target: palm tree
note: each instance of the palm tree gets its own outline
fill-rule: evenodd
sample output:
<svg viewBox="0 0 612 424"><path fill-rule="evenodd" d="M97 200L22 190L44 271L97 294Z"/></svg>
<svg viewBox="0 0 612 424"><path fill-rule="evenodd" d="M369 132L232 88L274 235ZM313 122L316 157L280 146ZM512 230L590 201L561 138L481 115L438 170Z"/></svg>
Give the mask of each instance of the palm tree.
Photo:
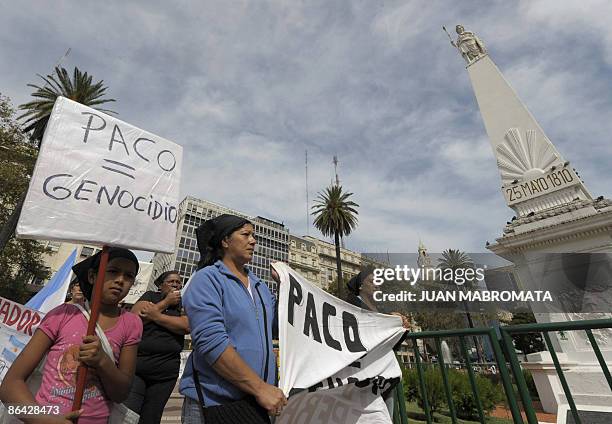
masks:
<svg viewBox="0 0 612 424"><path fill-rule="evenodd" d="M356 228L358 211L357 213L358 204L348 198L354 194L349 192L343 192L342 186L336 184L332 184L323 191L318 193L312 213L315 217L314 222L315 227L325 236L333 236L335 244L338 286L338 297L342 298L343 286L340 246L340 237L347 236Z"/></svg>
<svg viewBox="0 0 612 424"><path fill-rule="evenodd" d="M36 100L20 105L18 109L26 111L17 118L25 120L23 131L30 134L30 139L39 147L54 104L57 97L62 96L105 113L116 113L109 110L99 108L96 106L115 101L114 99L104 98L107 88L103 83L103 79L93 84L93 76L81 71L75 66L72 79L66 69L62 67L55 67L54 73L45 77L39 74L38 75L45 83L42 87L34 84L26 84L36 90L31 94ZM0 251L2 251L14 233L25 198L25 191L9 218L0 230Z"/></svg>
<svg viewBox="0 0 612 424"><path fill-rule="evenodd" d="M474 264L470 257L465 253L460 250L449 249L442 251L442 257L438 259L438 266L442 269L451 269L454 271L458 269L462 269L473 268Z"/></svg>
<svg viewBox="0 0 612 424"><path fill-rule="evenodd" d="M32 84L26 84L36 90L31 94L36 100L20 105L18 109L26 111L17 118L24 119L24 132L31 132L31 139L36 140L40 144L54 104L57 97L62 96L105 113L116 113L112 111L95 107L103 104L116 101L113 99L104 98L107 88L103 84L103 80L93 83L93 76L81 71L75 66L72 79L66 69L62 67L56 67L54 71L57 76L52 74L45 77L39 74L38 75L45 83L42 87Z"/></svg>
<svg viewBox="0 0 612 424"><path fill-rule="evenodd" d="M466 253L459 250L452 249L448 249L442 252L442 257L438 259L438 267L444 270L449 269L453 270L453 276L457 275L456 271L460 269L463 270L474 268L474 264L471 258ZM466 302L464 300L463 303L469 327L474 328L472 317ZM476 349L479 361L482 362L482 358L478 341L476 336L473 336L474 346ZM473 279L466 279L465 283L460 287L464 289L473 287L474 281Z"/></svg>

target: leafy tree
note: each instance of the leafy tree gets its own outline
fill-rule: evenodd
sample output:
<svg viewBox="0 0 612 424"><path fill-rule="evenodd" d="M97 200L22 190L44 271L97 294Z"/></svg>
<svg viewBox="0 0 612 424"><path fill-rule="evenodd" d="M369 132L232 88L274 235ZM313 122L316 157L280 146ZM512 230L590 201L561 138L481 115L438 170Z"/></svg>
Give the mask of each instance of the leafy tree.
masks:
<svg viewBox="0 0 612 424"><path fill-rule="evenodd" d="M4 225L12 215L27 189L36 158L37 152L36 146L24 135L14 117L14 112L9 99L0 95L0 180L2 184L0 191L0 225ZM3 272L2 279L0 283L0 296L22 303L27 299L28 295L25 289L25 285L33 276L44 280L50 276L41 259L42 255L48 252L40 243L32 240L19 240L12 238L0 253L0 268Z"/></svg>
<svg viewBox="0 0 612 424"><path fill-rule="evenodd" d="M518 334L512 335L513 342L515 347L523 352L525 361L527 361L527 354L546 350L542 335L539 333L527 333L523 334ZM513 315L510 325L515 325L535 323L536 321L535 316L529 312L518 312Z"/></svg>
<svg viewBox="0 0 612 424"><path fill-rule="evenodd" d="M473 394L467 372L449 369L448 374L451 393L457 416L467 420L478 420L478 406ZM441 373L437 367L427 367L424 373L426 395L431 414L438 413L443 413L446 402L443 380ZM503 400L503 391L499 384L492 383L487 377L480 375L475 375L475 381L481 404L486 415L488 415L494 410L496 405ZM417 369L403 369L403 384L406 400L410 402L416 401L421 410L425 408L423 396L420 390L420 386ZM425 419L418 415L417 419Z"/></svg>
<svg viewBox="0 0 612 424"><path fill-rule="evenodd" d="M36 99L22 105L18 109L25 111L18 119L23 119L25 127L23 131L30 134L30 139L38 149L39 147L54 104L57 97L62 96L106 113L115 113L109 110L96 107L109 102L114 102L114 99L104 98L107 89L101 80L93 84L93 76L81 71L75 66L72 79L66 69L62 67L56 67L53 74L45 76L37 74L44 82L43 86L27 84L36 90L31 95ZM4 222L0 231L0 252L4 249L7 243L14 233L24 200L27 189L27 184L24 191L19 193L20 197L16 204L11 215Z"/></svg>
<svg viewBox="0 0 612 424"><path fill-rule="evenodd" d="M333 279L333 281L328 284L328 286L324 288L325 291L330 294L334 296L343 300L345 300L346 299L340 297L340 294L338 286L338 279L337 277ZM343 279L343 286L344 288L348 280L344 278Z"/></svg>
<svg viewBox="0 0 612 424"><path fill-rule="evenodd" d="M444 270L449 269L453 271L453 275L457 276L459 269L463 274L465 270L474 268L474 264L470 257L466 253L459 250L451 249L447 249L442 252L442 257L438 259L438 267ZM467 279L466 277L464 284L459 284L455 280L455 284L463 290L469 289L474 287L474 279ZM473 320L466 301L463 301L463 305L465 310L469 327L474 328ZM477 351L479 361L482 362L482 357L480 344L478 342L477 336L473 336L472 338Z"/></svg>
<svg viewBox="0 0 612 424"><path fill-rule="evenodd" d="M465 322L461 315L455 313L445 312L428 311L426 312L416 312L413 314L417 323L422 329L424 331L430 331L454 329L459 329L463 327Z"/></svg>
<svg viewBox="0 0 612 424"><path fill-rule="evenodd" d="M349 192L344 192L341 185L333 184L318 194L312 213L315 217L314 222L315 227L325 236L334 236L336 254L337 278L341 280L342 274L340 244L340 237L347 236L356 228L358 211L357 210L358 204L348 199L354 194ZM343 288L341 284L338 288L338 297L342 298Z"/></svg>

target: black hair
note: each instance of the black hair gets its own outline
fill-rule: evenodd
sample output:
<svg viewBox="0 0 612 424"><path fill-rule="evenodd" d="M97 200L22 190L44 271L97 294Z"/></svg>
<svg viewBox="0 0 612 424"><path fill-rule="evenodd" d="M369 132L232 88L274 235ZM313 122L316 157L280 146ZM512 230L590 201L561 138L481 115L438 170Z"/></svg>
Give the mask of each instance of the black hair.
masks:
<svg viewBox="0 0 612 424"><path fill-rule="evenodd" d="M198 270L204 267L214 264L217 260L222 259L223 255L222 240L229 236L235 231L247 224L252 224L248 219L228 214L223 214L205 222L196 229L196 236L198 247L200 254L200 259L198 263Z"/></svg>
<svg viewBox="0 0 612 424"><path fill-rule="evenodd" d="M102 250L94 255L89 257L73 266L72 270L74 273L85 298L89 301L91 300L93 289L93 285L89 283L89 271L92 270L97 273L100 263L102 252ZM133 252L125 248L111 247L108 250L108 261L118 258L127 259L136 265L136 275L139 270L139 263L137 258Z"/></svg>
<svg viewBox="0 0 612 424"><path fill-rule="evenodd" d="M349 280L347 287L350 293L354 294L355 296L359 296L360 291L364 280L370 275L374 273L374 266L369 264L362 267L362 269L359 273Z"/></svg>
<svg viewBox="0 0 612 424"><path fill-rule="evenodd" d="M171 270L162 273L154 280L154 284L159 288L163 283L166 278L170 275L176 274L180 276L180 272L175 270Z"/></svg>

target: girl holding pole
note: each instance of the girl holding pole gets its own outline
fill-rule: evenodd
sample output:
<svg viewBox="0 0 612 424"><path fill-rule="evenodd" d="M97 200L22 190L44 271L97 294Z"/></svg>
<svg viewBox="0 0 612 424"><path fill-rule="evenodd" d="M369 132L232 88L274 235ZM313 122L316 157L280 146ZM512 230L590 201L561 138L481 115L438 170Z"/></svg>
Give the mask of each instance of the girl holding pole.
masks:
<svg viewBox="0 0 612 424"><path fill-rule="evenodd" d="M107 265L104 274L98 324L104 332L112 348L113 358L109 357L103 350L100 339L95 335L85 337L88 321L77 305L63 304L48 312L29 342L10 368L0 387L0 400L7 406L26 405L53 406L44 411L49 413L18 417L24 422L30 424L68 424L78 417L79 424L98 424L107 423L113 402L121 403L127 398L134 373L138 344L142 335L142 323L139 317L120 308L119 303L127 294L135 279L139 267L137 258L130 250L119 248L109 248ZM86 299L90 301L101 258L101 252L77 264L73 268ZM76 389L77 369L80 364L87 365L88 371L82 406L79 411L71 411ZM31 393L26 382L37 366L46 355L41 384L36 394Z"/></svg>

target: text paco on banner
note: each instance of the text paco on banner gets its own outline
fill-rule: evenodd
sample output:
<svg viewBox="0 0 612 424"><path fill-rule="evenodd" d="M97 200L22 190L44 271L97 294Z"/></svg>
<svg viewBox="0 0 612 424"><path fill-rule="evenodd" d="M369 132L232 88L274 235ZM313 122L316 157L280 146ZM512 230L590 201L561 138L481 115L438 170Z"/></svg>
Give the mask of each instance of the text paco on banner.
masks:
<svg viewBox="0 0 612 424"><path fill-rule="evenodd" d="M391 419L384 400L390 396L401 375L401 371L392 349L404 332L400 317L366 311L338 299L311 284L298 273L285 264L278 262L272 265L280 277L279 294L279 317L280 387L289 397L289 402L276 422L280 424L330 424L341 423L368 424L391 424Z"/></svg>
<svg viewBox="0 0 612 424"><path fill-rule="evenodd" d="M17 236L25 238L38 238L118 246L136 249L169 253L174 250L182 161L182 147L169 141L100 112L60 96L56 101L44 135L38 159L17 228Z"/></svg>

